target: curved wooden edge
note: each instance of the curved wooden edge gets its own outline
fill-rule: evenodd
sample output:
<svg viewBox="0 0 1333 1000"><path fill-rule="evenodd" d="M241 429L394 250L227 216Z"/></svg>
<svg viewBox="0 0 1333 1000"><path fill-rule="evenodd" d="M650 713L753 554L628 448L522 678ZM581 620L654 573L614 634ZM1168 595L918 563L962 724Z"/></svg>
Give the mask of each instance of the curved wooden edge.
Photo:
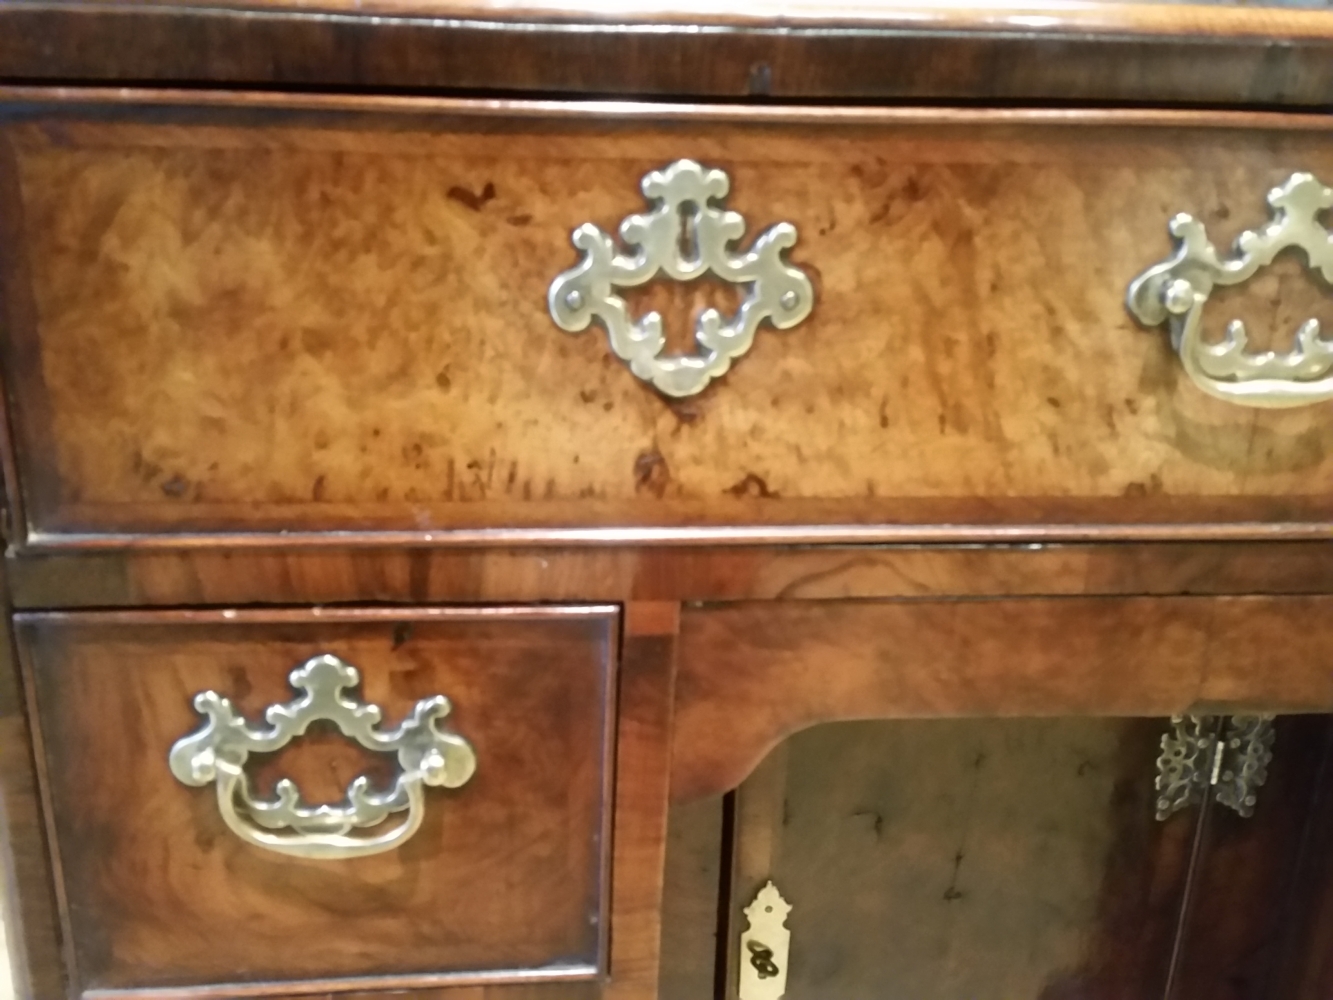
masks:
<svg viewBox="0 0 1333 1000"><path fill-rule="evenodd" d="M1255 37L1273 40L1333 37L1333 11L1288 6L1240 6L1199 3L1129 3L1050 0L984 5L972 0L946 0L929 3L894 0L819 2L815 0L628 0L339 0L137 0L83 0L79 3L11 1L14 6L95 10L99 7L222 11L239 14L297 13L311 16L386 17L473 21L702 26L749 29L851 28L922 32L1017 32L1054 35L1087 32L1153 36Z"/></svg>
<svg viewBox="0 0 1333 1000"><path fill-rule="evenodd" d="M1325 651L1333 637L1333 596L1282 598L1070 598L728 605L686 609L682 617L672 769L672 796L677 802L703 798L735 788L774 746L793 733L819 723L855 719L967 716L1168 716L1179 713L1232 714L1250 711L1325 712L1333 707L1333 672L1327 669Z"/></svg>

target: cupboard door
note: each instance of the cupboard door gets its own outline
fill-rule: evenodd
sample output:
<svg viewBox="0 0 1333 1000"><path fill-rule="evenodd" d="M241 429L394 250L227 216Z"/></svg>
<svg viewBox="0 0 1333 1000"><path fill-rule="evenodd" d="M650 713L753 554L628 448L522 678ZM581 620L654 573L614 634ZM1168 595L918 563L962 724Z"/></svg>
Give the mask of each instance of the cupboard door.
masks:
<svg viewBox="0 0 1333 1000"><path fill-rule="evenodd" d="M746 922L740 912L770 878L794 908L786 923L792 933L786 1000L887 1000L1143 1000L1165 994L1188 877L1197 815L1192 809L1157 822L1153 781L1163 719L1053 719L858 722L821 726L798 734L779 747L737 791L728 996L736 996L736 941Z"/></svg>
<svg viewBox="0 0 1333 1000"><path fill-rule="evenodd" d="M994 1000L1325 1000L1333 983L1333 866L1326 847L1333 832L1333 717L1310 715L1277 718L1274 755L1251 817L1241 817L1210 798L1157 822L1153 781L1165 719L928 720L840 723L809 729L780 744L738 790L728 809L736 833L723 852L733 860L728 908L726 996L736 998L743 909L770 878L791 904L787 999Z"/></svg>

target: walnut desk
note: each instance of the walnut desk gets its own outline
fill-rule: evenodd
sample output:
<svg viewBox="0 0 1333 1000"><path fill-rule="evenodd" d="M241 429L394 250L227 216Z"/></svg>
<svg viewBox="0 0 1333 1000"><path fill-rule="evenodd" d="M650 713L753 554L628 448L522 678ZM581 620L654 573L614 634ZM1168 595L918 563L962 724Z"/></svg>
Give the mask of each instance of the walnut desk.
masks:
<svg viewBox="0 0 1333 1000"><path fill-rule="evenodd" d="M1323 333L1333 272L1333 12L1317 8L1035 2L1028 5L525 3L440 0L8 3L0 3L0 363L3 367L4 664L0 672L0 811L15 968L24 1000L207 1000L302 997L521 1000L1329 1000L1333 977L1333 346Z"/></svg>

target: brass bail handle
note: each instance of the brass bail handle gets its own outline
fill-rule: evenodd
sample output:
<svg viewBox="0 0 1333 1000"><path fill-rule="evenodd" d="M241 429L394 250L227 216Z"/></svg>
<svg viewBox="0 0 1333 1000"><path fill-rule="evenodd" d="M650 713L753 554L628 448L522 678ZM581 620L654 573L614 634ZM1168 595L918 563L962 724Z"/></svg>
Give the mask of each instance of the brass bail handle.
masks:
<svg viewBox="0 0 1333 1000"><path fill-rule="evenodd" d="M426 786L456 788L466 783L476 770L476 755L464 738L438 728L452 707L442 694L418 701L402 724L389 731L380 729L382 713L378 706L361 702L346 694L360 683L359 671L334 655L324 654L310 659L290 673L289 682L302 695L287 703L268 706L264 713L268 728L253 726L237 713L228 699L209 689L193 698L194 709L207 719L200 728L174 743L169 755L169 767L177 779L190 787L215 783L219 810L226 825L246 843L282 854L313 859L341 859L377 854L397 848L418 830L424 817ZM343 734L370 750L396 754L400 768L390 789L374 791L365 775L354 779L339 805L307 805L292 780L279 780L270 799L256 797L244 769L249 753L276 752L320 720L332 721ZM386 830L374 830L396 813L407 812L404 821Z"/></svg>
<svg viewBox="0 0 1333 1000"><path fill-rule="evenodd" d="M1296 173L1267 195L1273 218L1262 230L1242 232L1230 257L1222 258L1209 240L1203 224L1188 214L1177 214L1168 225L1176 246L1173 256L1138 275L1128 287L1127 308L1145 326L1169 325L1173 345L1192 383L1211 396L1248 407L1286 408L1333 400L1333 340L1324 339L1318 319L1307 319L1298 329L1291 351L1250 353L1245 323L1232 319L1221 343L1206 343L1202 337L1202 313L1214 287L1241 284L1286 249L1299 249L1304 253L1308 269L1317 272L1324 282L1333 282L1333 241L1318 217L1333 205L1333 192L1309 173Z"/></svg>

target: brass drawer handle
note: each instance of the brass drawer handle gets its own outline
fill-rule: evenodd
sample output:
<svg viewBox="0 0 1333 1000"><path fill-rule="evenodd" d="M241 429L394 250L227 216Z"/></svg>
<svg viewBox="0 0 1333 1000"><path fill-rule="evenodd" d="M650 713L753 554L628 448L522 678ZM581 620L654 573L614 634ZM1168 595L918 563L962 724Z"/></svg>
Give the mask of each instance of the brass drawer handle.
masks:
<svg viewBox="0 0 1333 1000"><path fill-rule="evenodd" d="M398 728L385 732L378 728L383 714L378 706L354 701L343 692L360 684L358 670L333 655L318 655L291 672L290 685L305 693L290 702L266 707L267 729L253 728L235 710L228 699L209 689L194 696L194 708L208 719L201 728L174 743L168 759L173 776L186 785L202 786L215 781L219 809L228 827L247 843L288 855L320 859L360 857L394 849L414 834L423 820L425 785L454 788L468 782L476 769L473 747L459 735L439 731L435 724L450 713L450 701L442 695L420 700ZM317 720L331 721L346 735L370 750L396 752L401 769L391 789L375 792L364 775L353 780L341 805L305 805L295 784L286 778L276 783L274 799L256 799L244 769L249 754L280 750ZM391 815L406 810L406 821L388 830L366 836L353 835L351 831L377 826Z"/></svg>
<svg viewBox="0 0 1333 1000"><path fill-rule="evenodd" d="M1225 339L1215 345L1202 342L1201 312L1214 286L1239 284L1267 265L1283 250L1297 247L1305 253L1308 269L1320 271L1325 282L1333 282L1333 247L1328 230L1318 221L1319 213L1333 206L1333 192L1309 173L1297 173L1267 195L1273 218L1262 230L1241 233L1232 256L1220 259L1201 222L1187 214L1176 215L1168 225L1177 247L1173 256L1136 277L1129 287L1127 305L1132 314L1145 325L1154 326L1169 321L1173 344L1191 380L1210 395L1247 406L1272 408L1291 407L1333 399L1333 341L1321 337L1319 320L1309 319L1297 330L1294 349L1286 353L1248 353L1246 328L1239 319L1229 322Z"/></svg>
<svg viewBox="0 0 1333 1000"><path fill-rule="evenodd" d="M797 325L812 311L814 292L808 276L782 259L785 251L796 243L797 231L791 223L778 222L756 238L750 250L734 254L728 246L743 236L746 225L741 215L709 203L724 200L731 184L726 173L683 158L642 178L641 189L650 204L649 213L625 217L618 231L631 253L620 253L613 238L589 222L574 230L571 242L585 254L581 263L555 278L548 292L548 309L557 326L568 332L582 332L596 319L607 331L613 353L628 363L632 373L668 396L683 397L699 393L751 347L756 331L765 319L781 331ZM650 312L637 321L615 289L641 286L662 273L678 281L692 281L710 272L725 282L747 286L747 294L736 315L725 319L716 309L705 309L696 320L695 339L701 351L692 355L662 356L665 344L660 313Z"/></svg>

